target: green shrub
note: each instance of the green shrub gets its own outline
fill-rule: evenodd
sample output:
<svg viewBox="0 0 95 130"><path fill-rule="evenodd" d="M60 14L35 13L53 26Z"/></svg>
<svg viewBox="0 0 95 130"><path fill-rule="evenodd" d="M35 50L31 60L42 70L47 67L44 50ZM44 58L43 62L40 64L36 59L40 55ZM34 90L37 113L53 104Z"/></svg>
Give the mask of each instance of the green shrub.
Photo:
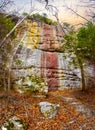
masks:
<svg viewBox="0 0 95 130"><path fill-rule="evenodd" d="M4 14L0 14L0 41L10 32L15 25L15 24L12 20L11 18L4 17L6 16ZM10 38L14 38L14 31L10 36Z"/></svg>

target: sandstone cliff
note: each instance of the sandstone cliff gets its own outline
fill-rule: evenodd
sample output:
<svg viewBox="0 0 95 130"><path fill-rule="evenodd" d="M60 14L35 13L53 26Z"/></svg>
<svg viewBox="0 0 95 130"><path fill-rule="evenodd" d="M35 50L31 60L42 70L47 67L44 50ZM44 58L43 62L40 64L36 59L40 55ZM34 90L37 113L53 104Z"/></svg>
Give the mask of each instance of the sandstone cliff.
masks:
<svg viewBox="0 0 95 130"><path fill-rule="evenodd" d="M19 41L16 52L16 54L13 59L12 70L11 74L13 79L17 79L22 77L34 75L40 76L44 78L48 86L50 91L53 90L62 89L70 87L80 87L81 83L80 82L80 74L79 70L74 70L74 66L69 66L69 60L65 58L64 54L59 52L59 49L60 51L62 45L61 41L64 35L64 33L61 27L59 26L50 25L40 22L33 21L28 19L29 20L26 20L18 27L17 32L17 41Z"/></svg>

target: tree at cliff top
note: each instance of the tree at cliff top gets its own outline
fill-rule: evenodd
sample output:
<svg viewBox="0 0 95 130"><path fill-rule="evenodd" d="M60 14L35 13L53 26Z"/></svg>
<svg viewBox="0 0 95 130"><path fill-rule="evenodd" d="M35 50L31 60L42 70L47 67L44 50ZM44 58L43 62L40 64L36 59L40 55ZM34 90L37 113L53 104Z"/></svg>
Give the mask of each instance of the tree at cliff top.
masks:
<svg viewBox="0 0 95 130"><path fill-rule="evenodd" d="M63 41L65 41L65 43L63 45L63 49L64 51L69 53L70 55L73 51L73 54L76 56L77 62L74 57L73 63L74 61L74 64L80 67L82 80L82 90L85 91L86 89L85 78L84 69L84 65L86 60L90 62L90 63L94 63L93 62L95 63L95 53L94 54L95 48L95 25L91 24L93 23L88 23L86 27L81 27L77 33L72 27L71 30L68 34L66 34Z"/></svg>
<svg viewBox="0 0 95 130"><path fill-rule="evenodd" d="M4 16L6 15L2 14L0 16L0 41L3 40L3 39L6 35L7 33L11 31L11 30L14 26L15 24L12 20L11 18L8 18ZM10 36L10 38L12 38L14 34L12 33Z"/></svg>
<svg viewBox="0 0 95 130"><path fill-rule="evenodd" d="M82 55L83 55L85 59L86 59L92 63L95 63L95 25L90 22L91 23L88 23L86 27L84 27L80 28L78 34L77 33L78 43L78 47L81 48Z"/></svg>

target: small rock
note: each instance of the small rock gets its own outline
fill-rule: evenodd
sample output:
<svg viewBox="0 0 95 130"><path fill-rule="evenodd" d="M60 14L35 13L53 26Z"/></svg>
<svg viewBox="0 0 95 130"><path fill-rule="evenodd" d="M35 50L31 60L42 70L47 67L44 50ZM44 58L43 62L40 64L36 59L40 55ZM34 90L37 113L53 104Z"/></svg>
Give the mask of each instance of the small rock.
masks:
<svg viewBox="0 0 95 130"><path fill-rule="evenodd" d="M41 108L41 112L44 116L44 117L48 118L52 118L56 116L58 109L60 106L59 104L54 104L47 102L40 102L39 105Z"/></svg>
<svg viewBox="0 0 95 130"><path fill-rule="evenodd" d="M23 120L15 116L13 117L8 120L4 121L3 126L2 124L1 130L27 130L27 126L23 121Z"/></svg>
<svg viewBox="0 0 95 130"><path fill-rule="evenodd" d="M73 124L75 121L70 121L69 124Z"/></svg>

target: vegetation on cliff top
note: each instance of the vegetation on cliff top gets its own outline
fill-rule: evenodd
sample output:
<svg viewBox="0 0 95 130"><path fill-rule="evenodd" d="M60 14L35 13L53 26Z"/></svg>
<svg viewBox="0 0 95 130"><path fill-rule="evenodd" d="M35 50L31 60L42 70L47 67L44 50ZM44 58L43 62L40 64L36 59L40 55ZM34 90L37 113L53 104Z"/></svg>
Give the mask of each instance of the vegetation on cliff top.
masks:
<svg viewBox="0 0 95 130"><path fill-rule="evenodd" d="M27 13L23 13L24 16L27 16L28 19L32 19L38 21L40 21L50 25L56 25L54 26L58 25L58 22L52 20L46 17L48 16L44 13L45 14L41 15L37 13L30 15Z"/></svg>

